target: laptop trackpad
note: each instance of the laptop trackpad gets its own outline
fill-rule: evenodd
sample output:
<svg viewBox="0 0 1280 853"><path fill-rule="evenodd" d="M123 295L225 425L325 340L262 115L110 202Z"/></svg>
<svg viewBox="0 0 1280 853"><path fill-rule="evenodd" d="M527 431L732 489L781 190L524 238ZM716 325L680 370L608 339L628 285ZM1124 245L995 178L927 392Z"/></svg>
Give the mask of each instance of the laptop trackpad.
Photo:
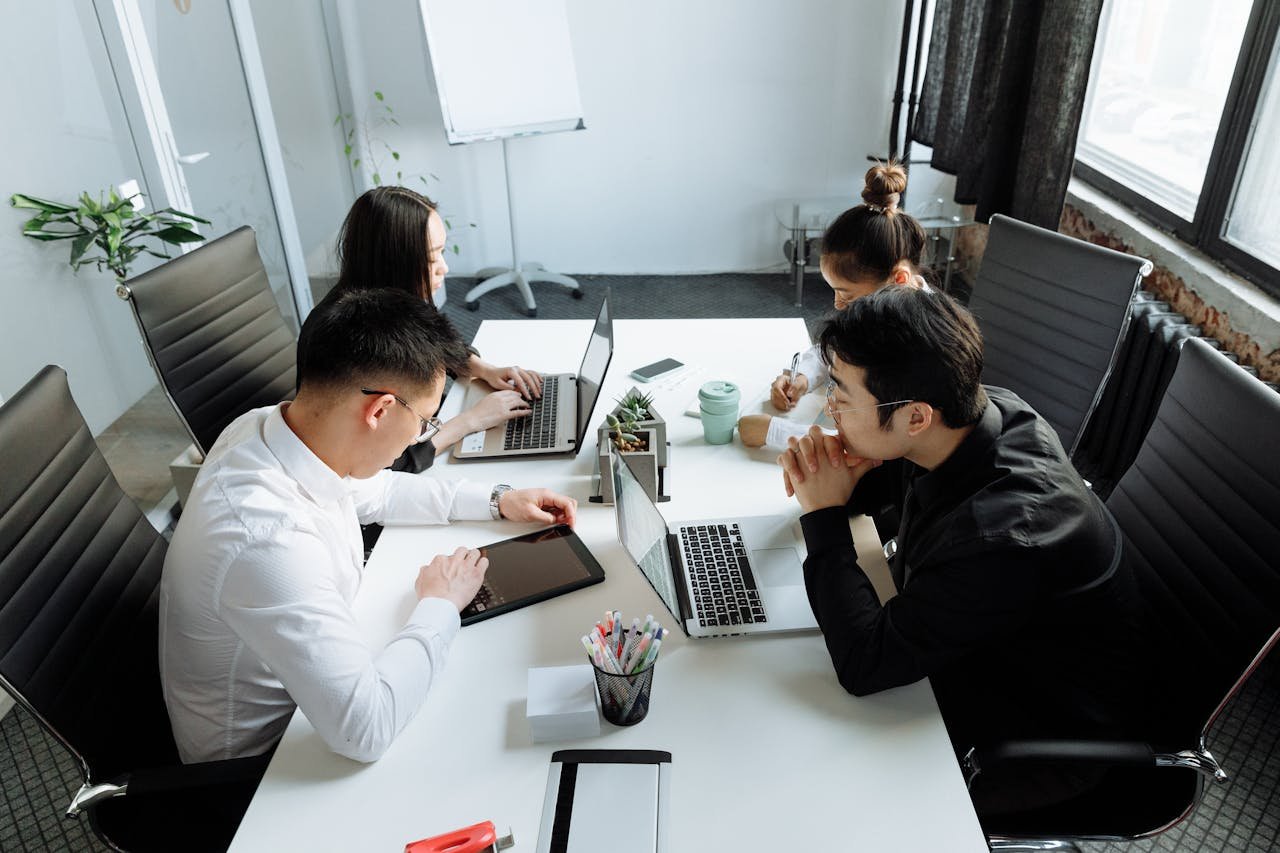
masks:
<svg viewBox="0 0 1280 853"><path fill-rule="evenodd" d="M775 587L803 585L802 565L795 548L753 550L751 554L751 561L759 586Z"/></svg>

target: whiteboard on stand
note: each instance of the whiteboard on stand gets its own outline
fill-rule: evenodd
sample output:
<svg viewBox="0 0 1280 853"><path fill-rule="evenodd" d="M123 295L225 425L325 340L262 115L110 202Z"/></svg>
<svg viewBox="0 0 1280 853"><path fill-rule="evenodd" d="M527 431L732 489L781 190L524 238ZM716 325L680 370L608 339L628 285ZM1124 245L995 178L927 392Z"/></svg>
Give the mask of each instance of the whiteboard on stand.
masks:
<svg viewBox="0 0 1280 853"><path fill-rule="evenodd" d="M418 0L449 145L585 128L564 0Z"/></svg>

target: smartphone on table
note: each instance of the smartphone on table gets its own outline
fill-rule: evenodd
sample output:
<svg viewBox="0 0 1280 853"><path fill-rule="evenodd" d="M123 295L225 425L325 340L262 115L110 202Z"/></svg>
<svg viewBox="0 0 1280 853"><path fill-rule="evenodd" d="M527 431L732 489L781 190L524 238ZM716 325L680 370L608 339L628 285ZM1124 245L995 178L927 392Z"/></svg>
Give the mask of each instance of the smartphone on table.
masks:
<svg viewBox="0 0 1280 853"><path fill-rule="evenodd" d="M672 358L666 358L631 371L630 376L640 382L649 382L676 371L685 365L681 362Z"/></svg>

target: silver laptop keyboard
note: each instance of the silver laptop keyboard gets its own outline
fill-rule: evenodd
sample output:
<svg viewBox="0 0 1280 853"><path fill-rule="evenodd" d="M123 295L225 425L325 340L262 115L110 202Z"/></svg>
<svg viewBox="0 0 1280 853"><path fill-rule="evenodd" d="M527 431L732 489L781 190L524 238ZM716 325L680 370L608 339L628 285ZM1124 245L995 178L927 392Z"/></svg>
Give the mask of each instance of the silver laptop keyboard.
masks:
<svg viewBox="0 0 1280 853"><path fill-rule="evenodd" d="M680 539L694 597L696 614L703 627L742 625L764 623L767 619L738 524L714 524L680 527Z"/></svg>
<svg viewBox="0 0 1280 853"><path fill-rule="evenodd" d="M528 416L515 418L507 421L504 439L504 450L521 449L539 449L555 447L557 443L559 376L544 377L542 397L531 402L532 413Z"/></svg>

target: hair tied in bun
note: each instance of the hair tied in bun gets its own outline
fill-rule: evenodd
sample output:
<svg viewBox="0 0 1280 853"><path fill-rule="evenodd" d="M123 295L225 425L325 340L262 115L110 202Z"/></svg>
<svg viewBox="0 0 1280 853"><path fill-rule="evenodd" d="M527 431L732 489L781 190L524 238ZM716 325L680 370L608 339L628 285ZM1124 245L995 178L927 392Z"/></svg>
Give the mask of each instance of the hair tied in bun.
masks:
<svg viewBox="0 0 1280 853"><path fill-rule="evenodd" d="M864 178L864 186L861 196L867 207L874 212L891 215L897 211L901 193L905 191L907 184L907 175L903 166L894 159L886 163L878 162L867 171Z"/></svg>

